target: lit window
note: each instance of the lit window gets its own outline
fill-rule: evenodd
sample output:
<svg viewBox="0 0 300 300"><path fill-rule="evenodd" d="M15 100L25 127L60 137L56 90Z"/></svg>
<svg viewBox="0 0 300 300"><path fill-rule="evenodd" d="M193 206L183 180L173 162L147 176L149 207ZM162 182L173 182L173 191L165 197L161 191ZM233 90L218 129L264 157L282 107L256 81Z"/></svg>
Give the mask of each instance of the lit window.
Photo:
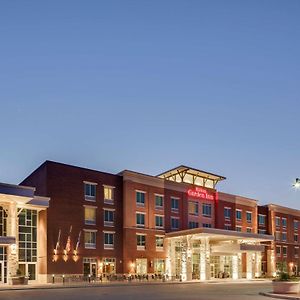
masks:
<svg viewBox="0 0 300 300"><path fill-rule="evenodd" d="M104 184L104 201L105 203L109 203L110 204L114 202L114 187L109 186L105 186Z"/></svg>
<svg viewBox="0 0 300 300"><path fill-rule="evenodd" d="M171 197L171 210L177 212L179 209L179 199L177 198Z"/></svg>
<svg viewBox="0 0 300 300"><path fill-rule="evenodd" d="M276 217L275 220L276 227L280 227L280 217Z"/></svg>
<svg viewBox="0 0 300 300"><path fill-rule="evenodd" d="M104 249L113 249L114 247L114 233L112 232L104 232Z"/></svg>
<svg viewBox="0 0 300 300"><path fill-rule="evenodd" d="M113 226L114 224L114 211L110 210L106 210L105 208L104 213L104 225L107 226Z"/></svg>
<svg viewBox="0 0 300 300"><path fill-rule="evenodd" d="M251 223L252 221L252 212L246 212L246 217L247 223Z"/></svg>
<svg viewBox="0 0 300 300"><path fill-rule="evenodd" d="M210 204L203 203L202 206L202 215L206 217L211 217L212 211L212 205Z"/></svg>
<svg viewBox="0 0 300 300"><path fill-rule="evenodd" d="M190 221L189 223L189 227L190 229L197 228L199 227L199 223L194 221Z"/></svg>
<svg viewBox="0 0 300 300"><path fill-rule="evenodd" d="M282 218L282 226L285 227L287 226L287 219L286 218Z"/></svg>
<svg viewBox="0 0 300 300"><path fill-rule="evenodd" d="M85 230L84 233L85 248L88 249L96 249L96 231L91 231Z"/></svg>
<svg viewBox="0 0 300 300"><path fill-rule="evenodd" d="M171 217L171 228L174 229L179 229L179 219L177 218Z"/></svg>
<svg viewBox="0 0 300 300"><path fill-rule="evenodd" d="M145 227L145 214L141 213L136 213L136 225L139 227Z"/></svg>
<svg viewBox="0 0 300 300"><path fill-rule="evenodd" d="M163 236L157 236L155 237L156 243L156 249L157 251L161 251L163 250L164 238Z"/></svg>
<svg viewBox="0 0 300 300"><path fill-rule="evenodd" d="M286 232L282 232L282 241L285 242L287 241L287 233Z"/></svg>
<svg viewBox="0 0 300 300"><path fill-rule="evenodd" d="M96 223L96 208L92 207L84 207L84 211L85 223L87 225L95 225Z"/></svg>
<svg viewBox="0 0 300 300"><path fill-rule="evenodd" d="M283 252L283 256L286 257L287 255L287 246L283 246L282 248Z"/></svg>
<svg viewBox="0 0 300 300"><path fill-rule="evenodd" d="M259 225L265 226L266 222L266 215L263 215L259 214L258 217Z"/></svg>
<svg viewBox="0 0 300 300"><path fill-rule="evenodd" d="M198 202L190 201L189 202L189 214L192 215L198 215L199 213L199 207Z"/></svg>
<svg viewBox="0 0 300 300"><path fill-rule="evenodd" d="M158 228L163 228L164 226L164 217L159 215L156 215L155 218L155 227Z"/></svg>
<svg viewBox="0 0 300 300"><path fill-rule="evenodd" d="M236 218L238 221L242 220L242 211L240 210L236 210Z"/></svg>
<svg viewBox="0 0 300 300"><path fill-rule="evenodd" d="M90 183L84 183L85 199L89 201L95 201L96 199L96 184Z"/></svg>
<svg viewBox="0 0 300 300"><path fill-rule="evenodd" d="M236 226L236 230L237 232L241 232L242 230L241 226Z"/></svg>
<svg viewBox="0 0 300 300"><path fill-rule="evenodd" d="M137 250L145 250L146 240L146 236L142 234L137 234L136 236L137 246Z"/></svg>
<svg viewBox="0 0 300 300"><path fill-rule="evenodd" d="M155 207L158 209L162 209L163 207L163 196L159 195L155 195Z"/></svg>
<svg viewBox="0 0 300 300"><path fill-rule="evenodd" d="M139 206L145 206L145 192L137 191L136 192L136 204Z"/></svg>
<svg viewBox="0 0 300 300"><path fill-rule="evenodd" d="M224 215L225 219L230 219L231 217L231 208L225 207L224 210Z"/></svg>
<svg viewBox="0 0 300 300"><path fill-rule="evenodd" d="M154 273L157 274L163 274L165 271L165 264L164 259L154 259Z"/></svg>

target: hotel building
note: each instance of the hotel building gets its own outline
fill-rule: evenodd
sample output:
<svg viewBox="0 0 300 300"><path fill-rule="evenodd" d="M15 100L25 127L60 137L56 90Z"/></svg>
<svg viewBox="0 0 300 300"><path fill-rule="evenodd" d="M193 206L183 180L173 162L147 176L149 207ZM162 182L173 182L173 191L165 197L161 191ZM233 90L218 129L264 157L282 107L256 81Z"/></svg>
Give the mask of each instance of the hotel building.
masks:
<svg viewBox="0 0 300 300"><path fill-rule="evenodd" d="M164 275L169 279L188 280L207 280L215 278L253 278L263 276L274 276L276 271L285 270L292 273L298 273L299 259L299 232L300 211L275 205L259 206L257 201L249 198L228 194L217 190L217 186L225 177L185 166L180 166L155 176L125 170L117 174L111 174L50 161L46 161L23 181L18 188L31 191L29 202L21 203L35 209L39 219L36 249L41 252L35 256L35 278L40 282L52 281L52 275L70 277L101 277L115 274ZM15 224L19 223L19 237L16 230L11 234L16 237L6 246L6 269L9 264L9 248L14 248L16 253L15 268L20 268L26 274L31 273L33 261L26 261L22 258L24 245L21 241L20 235L22 231L20 225L19 205L15 215ZM34 199L42 199L44 205L37 205ZM2 224L8 221L7 215L2 214ZM13 200L15 192L11 192L9 197ZM5 233L1 237L5 241Z"/></svg>

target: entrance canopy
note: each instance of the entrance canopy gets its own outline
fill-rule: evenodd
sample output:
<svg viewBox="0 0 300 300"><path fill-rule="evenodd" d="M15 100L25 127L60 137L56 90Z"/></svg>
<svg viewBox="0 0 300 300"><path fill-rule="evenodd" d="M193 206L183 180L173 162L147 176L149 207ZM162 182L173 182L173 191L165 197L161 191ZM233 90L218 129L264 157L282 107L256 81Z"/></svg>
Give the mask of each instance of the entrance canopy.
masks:
<svg viewBox="0 0 300 300"><path fill-rule="evenodd" d="M260 234L246 233L227 230L218 229L210 228L194 228L194 229L172 232L166 234L166 238L174 240L180 239L188 237L192 241L207 240L211 246L211 253L215 255L225 255L234 253L253 252L260 252L264 251L264 247L263 242L269 242L274 240L274 237L270 235Z"/></svg>

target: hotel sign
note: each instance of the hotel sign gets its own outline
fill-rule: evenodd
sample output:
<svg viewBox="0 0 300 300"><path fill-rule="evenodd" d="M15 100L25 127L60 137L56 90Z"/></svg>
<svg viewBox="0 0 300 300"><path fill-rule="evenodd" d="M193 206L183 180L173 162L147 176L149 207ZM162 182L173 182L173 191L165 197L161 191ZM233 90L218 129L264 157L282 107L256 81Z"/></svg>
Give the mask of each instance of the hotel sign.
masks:
<svg viewBox="0 0 300 300"><path fill-rule="evenodd" d="M194 187L196 188L190 189L189 188L187 192L189 196L198 198L210 200L214 200L215 199L214 195L210 194L208 194L207 190L204 189L199 187Z"/></svg>

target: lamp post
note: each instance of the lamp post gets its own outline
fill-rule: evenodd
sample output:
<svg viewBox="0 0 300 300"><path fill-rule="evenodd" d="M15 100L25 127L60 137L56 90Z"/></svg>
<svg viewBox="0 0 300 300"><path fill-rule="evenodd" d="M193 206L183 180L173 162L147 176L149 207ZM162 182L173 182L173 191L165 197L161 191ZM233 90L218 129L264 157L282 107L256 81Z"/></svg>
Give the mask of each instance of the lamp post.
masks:
<svg viewBox="0 0 300 300"><path fill-rule="evenodd" d="M300 187L300 178L296 178L294 183L293 186L294 188L299 189Z"/></svg>

